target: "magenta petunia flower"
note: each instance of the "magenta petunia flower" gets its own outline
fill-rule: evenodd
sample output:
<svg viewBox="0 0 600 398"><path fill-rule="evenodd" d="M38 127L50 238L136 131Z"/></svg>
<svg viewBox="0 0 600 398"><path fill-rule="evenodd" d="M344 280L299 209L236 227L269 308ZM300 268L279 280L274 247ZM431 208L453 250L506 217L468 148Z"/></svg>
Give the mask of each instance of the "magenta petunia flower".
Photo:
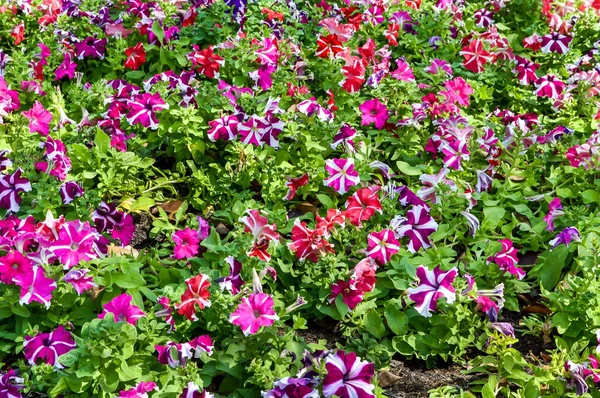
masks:
<svg viewBox="0 0 600 398"><path fill-rule="evenodd" d="M368 125L374 122L377 129L382 129L389 118L389 114L387 109L385 105L380 102L379 99L374 99L370 100L366 100L359 108L362 113L362 125Z"/></svg>
<svg viewBox="0 0 600 398"><path fill-rule="evenodd" d="M161 305L163 308L155 312L155 317L160 318L165 318L165 322L169 325L168 333L172 333L175 329L175 322L172 314L174 309L171 306L171 300L167 297L163 297L157 298L157 303Z"/></svg>
<svg viewBox="0 0 600 398"><path fill-rule="evenodd" d="M324 184L332 188L338 193L343 195L348 191L350 187L357 185L360 181L359 174L354 169L354 159L344 159L336 158L326 160L325 168L329 175L329 177L324 180Z"/></svg>
<svg viewBox="0 0 600 398"><path fill-rule="evenodd" d="M43 136L48 136L49 132L49 125L52 120L52 113L45 110L43 106L39 101L35 101L33 107L28 111L22 112L22 115L29 119L29 128L31 133L38 133Z"/></svg>
<svg viewBox="0 0 600 398"><path fill-rule="evenodd" d="M407 248L411 253L415 253L422 248L428 248L430 245L429 236L437 230L438 225L432 217L431 217L427 208L421 205L416 205L407 212L406 218L401 219L399 225L394 230L397 238L408 237L409 241Z"/></svg>
<svg viewBox="0 0 600 398"><path fill-rule="evenodd" d="M131 241L136 230L133 217L129 214L123 214L123 218L119 223L115 225L111 232L111 236L112 238L120 241L122 246L127 246Z"/></svg>
<svg viewBox="0 0 600 398"><path fill-rule="evenodd" d="M144 93L135 95L132 100L128 100L129 111L127 115L127 120L131 125L140 124L146 128L150 128L155 131L159 127L159 122L156 116L157 112L167 109L169 109L169 105L164 102L159 93L152 94L148 93Z"/></svg>
<svg viewBox="0 0 600 398"><path fill-rule="evenodd" d="M99 232L103 232L112 230L117 224L121 223L124 213L118 211L114 203L107 203L102 201L96 210L91 214L91 218L94 222L95 227Z"/></svg>
<svg viewBox="0 0 600 398"><path fill-rule="evenodd" d="M325 397L336 396L342 398L371 398L376 396L373 394L374 386L371 381L375 372L374 364L366 361L362 361L354 352L337 351L336 353L330 353L325 359L325 366L327 373L323 381L323 393Z"/></svg>
<svg viewBox="0 0 600 398"><path fill-rule="evenodd" d="M69 333L61 324L53 332L47 333L40 333L33 337L28 335L24 339L24 354L30 365L35 365L41 363L45 363L62 369L62 365L57 361L58 357L76 348L75 342L70 332Z"/></svg>
<svg viewBox="0 0 600 398"><path fill-rule="evenodd" d="M235 140L238 134L238 130L239 120L234 116L225 116L208 122L210 127L207 133L208 138L212 141L223 140Z"/></svg>
<svg viewBox="0 0 600 398"><path fill-rule="evenodd" d="M286 377L276 381L273 383L273 387L270 391L262 392L262 398L321 398L317 388L318 382L318 378L312 379L305 374L304 377L298 378Z"/></svg>
<svg viewBox="0 0 600 398"><path fill-rule="evenodd" d="M78 59L89 58L93 58L102 59L106 51L107 39L99 39L92 37L88 37L80 42L75 44L75 51Z"/></svg>
<svg viewBox="0 0 600 398"><path fill-rule="evenodd" d="M8 372L4 373L0 373L0 397L7 398L21 398L22 396L20 392L25 386L23 378L17 377L16 373L12 368Z"/></svg>
<svg viewBox="0 0 600 398"><path fill-rule="evenodd" d="M331 144L331 149L336 149L338 145L342 144L354 146L352 139L357 135L357 130L346 123L343 123L340 127L339 131L335 135Z"/></svg>
<svg viewBox="0 0 600 398"><path fill-rule="evenodd" d="M243 298L242 302L234 312L230 316L230 322L241 327L242 331L244 335L255 334L263 326L270 326L279 318L275 313L273 308L274 304L273 298L269 295L264 293L258 293L256 294L250 294L248 298Z"/></svg>
<svg viewBox="0 0 600 398"><path fill-rule="evenodd" d="M30 183L27 178L22 177L22 169L19 168L11 175L0 174L0 208L4 208L11 212L19 212L21 200L19 193L24 192L29 192L32 188Z"/></svg>
<svg viewBox="0 0 600 398"><path fill-rule="evenodd" d="M264 117L260 117L256 115L253 115L246 121L238 125L238 129L241 137L241 142L245 144L252 144L258 146L262 146L264 143L263 138L269 125L267 121Z"/></svg>
<svg viewBox="0 0 600 398"><path fill-rule="evenodd" d="M206 391L203 391L199 386L192 382L189 382L182 392L179 396L179 398L214 398L214 395Z"/></svg>
<svg viewBox="0 0 600 398"><path fill-rule="evenodd" d="M503 245L500 251L494 255L489 257L487 261L489 262L493 262L498 265L500 269L508 272L515 276L520 280L525 277L525 271L517 266L518 260L516 247L515 249L511 240L507 239L503 239L498 241Z"/></svg>
<svg viewBox="0 0 600 398"><path fill-rule="evenodd" d="M158 388L155 382L150 381L148 382L140 382L134 387L128 390L122 390L116 398L149 398L147 393L154 390L158 392Z"/></svg>
<svg viewBox="0 0 600 398"><path fill-rule="evenodd" d="M57 287L56 283L53 279L47 278L42 267L34 266L31 271L20 275L14 278L14 283L21 288L20 300L19 302L21 305L28 304L35 301L46 306L47 310L50 307L53 290Z"/></svg>
<svg viewBox="0 0 600 398"><path fill-rule="evenodd" d="M397 253L400 247L400 243L395 239L393 230L385 229L378 232L373 232L368 235L368 248L366 254L371 258L381 264L387 264L390 260L391 256Z"/></svg>
<svg viewBox="0 0 600 398"><path fill-rule="evenodd" d="M33 262L18 251L11 251L4 256L0 257L0 282L7 284L13 284L16 277L32 272Z"/></svg>
<svg viewBox="0 0 600 398"><path fill-rule="evenodd" d="M84 192L83 188L79 184L74 181L67 181L61 185L59 189L59 193L63 202L63 204L67 205L73 202L75 198L83 196Z"/></svg>
<svg viewBox="0 0 600 398"><path fill-rule="evenodd" d="M447 142L443 143L440 147L444 156L443 162L445 168L449 168L457 170L462 170L461 162L464 160L467 161L469 160L470 154L467 143L461 140L453 140L455 141Z"/></svg>
<svg viewBox="0 0 600 398"><path fill-rule="evenodd" d="M397 69L390 74L394 78L401 81L414 82L415 78L413 72L408 63L405 59L396 59Z"/></svg>
<svg viewBox="0 0 600 398"><path fill-rule="evenodd" d="M111 313L114 315L114 321L119 322L124 321L129 323L135 325L138 319L146 315L140 308L132 304L131 305L132 297L128 294L124 293L105 303L103 312L99 314L98 318L103 319L105 318L106 314Z"/></svg>
<svg viewBox="0 0 600 398"><path fill-rule="evenodd" d="M560 200L561 199L557 197L552 200L549 204L549 212L545 215L543 219L547 224L546 230L553 231L555 230L554 222L555 218L564 214L562 205Z"/></svg>
<svg viewBox="0 0 600 398"><path fill-rule="evenodd" d="M569 46L572 40L572 37L566 36L561 34L557 32L553 32L541 37L540 39L541 45L541 51L544 53L554 52L560 54L564 54L569 51Z"/></svg>
<svg viewBox="0 0 600 398"><path fill-rule="evenodd" d="M172 238L175 244L174 253L174 258L179 259L186 259L191 258L197 255L199 250L199 246L200 240L198 236L198 232L187 227L183 230L179 230L172 234Z"/></svg>
<svg viewBox="0 0 600 398"><path fill-rule="evenodd" d="M566 87L564 83L556 76L552 74L548 74L539 78L535 81L535 86L536 88L534 92L537 96L542 97L547 97L553 99L557 99L562 93Z"/></svg>
<svg viewBox="0 0 600 398"><path fill-rule="evenodd" d="M356 280L350 279L349 283L343 280L337 281L331 285L332 292L329 297L328 301L331 303L341 294L344 302L351 311L363 300L365 291L359 288L365 286L359 285Z"/></svg>
<svg viewBox="0 0 600 398"><path fill-rule="evenodd" d="M73 60L73 56L70 52L66 52L63 57L63 62L59 65L55 71L55 80L60 80L66 77L69 79L73 79L75 76L75 71L77 64Z"/></svg>
<svg viewBox="0 0 600 398"><path fill-rule="evenodd" d="M63 280L71 284L79 296L85 291L90 290L98 286L93 280L93 277L89 276L85 276L88 274L89 270L85 269L72 269L64 276Z"/></svg>
<svg viewBox="0 0 600 398"><path fill-rule="evenodd" d="M69 269L83 261L89 261L98 257L98 255L95 250L95 246L97 238L97 233L87 222L83 223L79 220L75 220L66 223L59 232L59 237L54 243L51 248L52 253L56 255L63 265L63 269Z"/></svg>
<svg viewBox="0 0 600 398"><path fill-rule="evenodd" d="M419 286L415 288L411 288L407 289L408 297L416 303L415 309L424 317L432 317L431 311L435 311L437 307L437 300L442 297L446 298L448 304L452 304L456 300L455 290L452 284L458 272L456 268L446 271L441 270L438 265L432 272L422 265L417 268L416 275L419 280Z"/></svg>

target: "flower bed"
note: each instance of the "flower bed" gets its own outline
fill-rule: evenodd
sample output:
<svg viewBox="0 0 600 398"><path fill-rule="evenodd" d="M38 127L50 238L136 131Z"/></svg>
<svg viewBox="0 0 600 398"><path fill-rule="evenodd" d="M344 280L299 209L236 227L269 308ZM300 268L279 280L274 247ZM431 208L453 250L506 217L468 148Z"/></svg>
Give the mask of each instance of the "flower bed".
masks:
<svg viewBox="0 0 600 398"><path fill-rule="evenodd" d="M599 1L455 0L266 1L224 0L161 1L8 0L0 10L0 154L0 398L33 396L70 397L380 397L396 379L414 373L447 378L448 383L424 383L432 397L519 397L599 395L600 365L595 356L600 338L600 130L600 5ZM414 393L409 381L392 386L391 394ZM399 360L411 365L398 371Z"/></svg>

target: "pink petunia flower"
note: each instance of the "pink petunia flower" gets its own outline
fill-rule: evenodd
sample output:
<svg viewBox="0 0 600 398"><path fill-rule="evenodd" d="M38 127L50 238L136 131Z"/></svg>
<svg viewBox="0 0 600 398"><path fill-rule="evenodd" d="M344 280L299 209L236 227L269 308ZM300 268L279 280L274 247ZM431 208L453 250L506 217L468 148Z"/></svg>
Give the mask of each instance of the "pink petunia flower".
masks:
<svg viewBox="0 0 600 398"><path fill-rule="evenodd" d="M269 295L264 293L256 293L242 299L242 303L238 307L230 316L230 322L241 327L243 333L247 336L251 334L255 334L262 326L270 326L279 318L275 313L273 308L274 304L273 298Z"/></svg>
<svg viewBox="0 0 600 398"><path fill-rule="evenodd" d="M55 71L55 80L60 80L66 77L69 79L73 79L75 76L75 71L77 64L73 60L73 56L70 52L66 52L63 57L63 62L59 65Z"/></svg>
<svg viewBox="0 0 600 398"><path fill-rule="evenodd" d="M103 320L108 313L112 313L114 316L114 321L119 322L124 321L130 324L134 325L137 323L138 319L146 315L140 308L132 304L131 305L132 298L129 294L123 293L104 304L103 308L104 308L103 312L97 317Z"/></svg>
<svg viewBox="0 0 600 398"><path fill-rule="evenodd" d="M64 276L63 280L71 284L79 296L85 291L90 290L98 286L93 280L93 277L89 276L85 276L88 274L89 270L85 269L72 269Z"/></svg>
<svg viewBox="0 0 600 398"><path fill-rule="evenodd" d="M15 370L11 369L5 373L0 373L0 397L13 398L21 398L22 396L20 392L25 386L24 379L17 376Z"/></svg>
<svg viewBox="0 0 600 398"><path fill-rule="evenodd" d="M112 238L120 241L122 246L127 246L131 241L135 232L136 228L133 217L129 214L124 214L121 221L115 225L111 232L111 236Z"/></svg>
<svg viewBox="0 0 600 398"><path fill-rule="evenodd" d="M212 305L209 299L210 295L209 286L210 288L210 281L208 276L204 274L200 274L185 280L187 289L181 297L181 303L175 306L179 314L183 315L192 322L198 320L196 313L196 304L201 310Z"/></svg>
<svg viewBox="0 0 600 398"><path fill-rule="evenodd" d="M552 74L548 74L539 78L535 81L535 86L536 88L534 92L537 96L542 97L547 97L553 99L557 99L563 92L566 86L558 77Z"/></svg>
<svg viewBox="0 0 600 398"><path fill-rule="evenodd" d="M13 284L16 277L32 272L33 262L27 257L17 251L11 251L4 256L0 257L0 282L7 284Z"/></svg>
<svg viewBox="0 0 600 398"><path fill-rule="evenodd" d="M364 295L366 291L362 290L363 285L359 285L356 280L350 279L349 283L343 280L337 281L331 285L332 292L329 297L328 301L331 303L334 302L337 296L341 294L344 302L350 310L353 310L359 303L363 301Z"/></svg>
<svg viewBox="0 0 600 398"><path fill-rule="evenodd" d="M76 348L75 342L70 332L69 333L61 324L53 332L47 333L42 333L38 334L34 337L27 335L24 339L24 354L30 365L33 366L40 363L45 363L60 368L64 367L58 361L58 357Z"/></svg>
<svg viewBox="0 0 600 398"><path fill-rule="evenodd" d="M38 133L43 136L48 136L49 132L49 125L52 120L52 113L45 110L43 106L39 101L35 101L33 107L28 111L22 112L23 116L29 119L29 128L31 133Z"/></svg>
<svg viewBox="0 0 600 398"><path fill-rule="evenodd" d="M63 265L63 269L69 269L83 261L89 261L98 257L98 253L95 251L95 247L97 239L97 232L91 228L88 222L83 223L79 220L74 220L64 224L60 230L58 238L51 247L51 252L58 257Z"/></svg>
<svg viewBox="0 0 600 398"><path fill-rule="evenodd" d="M330 397L335 396L343 398L375 398L373 391L375 387L371 381L375 372L374 364L366 361L362 361L354 352L337 351L336 353L330 353L325 360L325 366L327 373L323 381L323 393L325 397Z"/></svg>
<svg viewBox="0 0 600 398"><path fill-rule="evenodd" d="M179 259L184 259L191 258L197 255L199 250L199 246L200 240L197 231L193 230L189 228L185 228L184 230L179 230L172 234L172 238L175 244L174 253L174 258Z"/></svg>
<svg viewBox="0 0 600 398"><path fill-rule="evenodd" d="M297 190L301 187L306 185L309 180L309 176L306 172L305 174L299 177L293 178L289 178L285 185L288 187L288 191L286 195L283 199L288 201L293 199L296 195Z"/></svg>
<svg viewBox="0 0 600 398"><path fill-rule="evenodd" d="M42 267L34 266L31 271L20 275L14 278L14 283L21 288L20 299L19 303L22 305L29 304L34 301L44 305L45 305L47 309L51 306L52 293L57 286L54 280L46 277L45 273Z"/></svg>
<svg viewBox="0 0 600 398"><path fill-rule="evenodd" d="M326 160L325 168L329 175L329 177L324 180L324 184L334 189L337 193L342 195L346 193L350 187L357 185L360 181L359 174L354 169L354 159L344 159L336 158Z"/></svg>
<svg viewBox="0 0 600 398"><path fill-rule="evenodd" d="M432 272L422 265L417 268L416 275L419 280L419 286L415 288L411 288L407 289L408 297L416 303L415 309L424 317L432 317L431 311L436 311L438 298L445 297L448 304L452 304L456 300L455 290L452 284L458 272L456 268L446 271L441 270L438 265Z"/></svg>
<svg viewBox="0 0 600 398"><path fill-rule="evenodd" d="M368 235L368 248L366 254L380 264L387 264L390 260L391 256L395 254L399 251L400 243L395 239L393 230L385 229L378 232L373 232Z"/></svg>
<svg viewBox="0 0 600 398"><path fill-rule="evenodd" d="M549 212L545 215L543 219L547 224L546 230L554 231L555 227L554 222L555 218L564 214L563 209L560 198L556 197L549 204Z"/></svg>
<svg viewBox="0 0 600 398"><path fill-rule="evenodd" d="M487 261L489 262L493 262L498 265L500 269L506 271L515 276L516 276L519 281L525 277L525 271L517 266L518 260L516 247L515 249L511 240L507 239L498 240L502 245L501 251L489 257Z"/></svg>
<svg viewBox="0 0 600 398"><path fill-rule="evenodd" d="M158 392L158 388L155 382L150 381L148 382L140 382L134 387L128 390L122 390L116 398L149 398L147 393L154 390Z"/></svg>
<svg viewBox="0 0 600 398"><path fill-rule="evenodd" d="M30 181L26 178L22 177L22 169L19 168L11 175L0 174L0 208L6 209L11 212L18 212L20 208L20 204L22 200L19 194L22 192L28 192L32 189Z"/></svg>
<svg viewBox="0 0 600 398"><path fill-rule="evenodd" d="M239 124L238 128L241 138L241 142L245 144L252 144L258 146L262 146L264 143L263 138L269 126L269 124L265 118L256 115L252 115L248 120L244 122Z"/></svg>
<svg viewBox="0 0 600 398"><path fill-rule="evenodd" d="M387 121L389 117L388 111L385 105L383 104L377 99L366 100L359 108L362 113L362 125L368 125L374 122L377 129L382 129Z"/></svg>
<svg viewBox="0 0 600 398"><path fill-rule="evenodd" d="M236 116L225 116L208 122L210 128L207 133L208 138L212 141L223 140L231 141L236 139L238 133L238 129L239 121Z"/></svg>
<svg viewBox="0 0 600 398"><path fill-rule="evenodd" d="M456 191L456 185L453 181L446 178L447 174L449 173L449 169L445 168L441 168L437 175L430 174L432 175L425 174L421 175L419 179L424 185L416 194L423 200L430 200L432 204L436 204L438 200L437 195L437 191L439 184L443 184L450 188L452 191Z"/></svg>

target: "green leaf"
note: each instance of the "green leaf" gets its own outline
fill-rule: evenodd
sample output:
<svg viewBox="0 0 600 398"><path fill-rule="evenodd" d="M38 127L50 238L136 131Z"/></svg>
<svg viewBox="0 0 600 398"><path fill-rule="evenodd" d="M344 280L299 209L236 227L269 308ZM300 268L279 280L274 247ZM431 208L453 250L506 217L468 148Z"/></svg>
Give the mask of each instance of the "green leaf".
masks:
<svg viewBox="0 0 600 398"><path fill-rule="evenodd" d="M482 397L485 398L496 398L497 379L495 375L491 375L482 390Z"/></svg>
<svg viewBox="0 0 600 398"><path fill-rule="evenodd" d="M13 305L11 308L11 309L14 314L24 318L28 318L30 315L28 308L21 305Z"/></svg>
<svg viewBox="0 0 600 398"><path fill-rule="evenodd" d="M155 205L155 203L154 199L148 197L142 196L135 200L131 206L130 211L132 212L149 211L150 208Z"/></svg>
<svg viewBox="0 0 600 398"><path fill-rule="evenodd" d="M582 192L581 191L581 195L585 204L597 203L600 207L600 194L598 191L592 190L587 190Z"/></svg>
<svg viewBox="0 0 600 398"><path fill-rule="evenodd" d="M318 194L316 195L321 204L322 203L327 209L330 209L335 207L335 205L328 195L320 194Z"/></svg>
<svg viewBox="0 0 600 398"><path fill-rule="evenodd" d="M484 214L485 216L480 227L484 230L491 230L497 227L497 226L504 216L506 212L504 208L500 207L489 207L484 209Z"/></svg>
<svg viewBox="0 0 600 398"><path fill-rule="evenodd" d="M547 290L552 290L558 283L568 255L569 251L567 246L561 245L554 249L546 252L541 256L543 261L541 267L540 274L541 272L540 278L542 286Z"/></svg>
<svg viewBox="0 0 600 398"><path fill-rule="evenodd" d="M386 333L385 327L383 323L379 314L373 309L369 309L363 318L363 324L368 332L374 336L378 338L382 338Z"/></svg>
<svg viewBox="0 0 600 398"><path fill-rule="evenodd" d="M105 133L102 130L98 129L95 136L94 141L94 143L98 151L98 152L103 154L107 152L109 150L110 146L110 137Z"/></svg>
<svg viewBox="0 0 600 398"><path fill-rule="evenodd" d="M145 285L146 283L142 275L136 270L131 269L126 273L116 273L112 275L113 279L113 282L122 288L129 289L137 288Z"/></svg>
<svg viewBox="0 0 600 398"><path fill-rule="evenodd" d="M158 20L155 20L154 24L153 24L151 29L159 41L160 42L162 43L163 42L165 38L165 34L163 29Z"/></svg>
<svg viewBox="0 0 600 398"><path fill-rule="evenodd" d="M407 333L408 329L408 318L405 313L398 310L396 306L392 303L388 302L385 306L384 316L390 329L397 335L403 335Z"/></svg>
<svg viewBox="0 0 600 398"><path fill-rule="evenodd" d="M177 211L175 215L175 220L178 222L182 219L186 212L188 208L188 202L186 201L184 201L180 206Z"/></svg>
<svg viewBox="0 0 600 398"><path fill-rule="evenodd" d="M342 318L349 312L349 308L347 304L343 301L343 296L339 293L335 300L336 309L337 309Z"/></svg>
<svg viewBox="0 0 600 398"><path fill-rule="evenodd" d="M421 170L413 166L412 166L408 163L401 161L397 161L396 164L399 170L403 173L407 175L414 176L418 176L422 174Z"/></svg>

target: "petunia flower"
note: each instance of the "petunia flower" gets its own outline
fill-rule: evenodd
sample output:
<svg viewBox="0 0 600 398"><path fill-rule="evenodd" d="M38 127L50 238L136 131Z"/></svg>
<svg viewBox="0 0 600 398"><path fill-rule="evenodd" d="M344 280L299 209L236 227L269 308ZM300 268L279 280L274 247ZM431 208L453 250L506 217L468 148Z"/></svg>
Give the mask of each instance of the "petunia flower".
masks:
<svg viewBox="0 0 600 398"><path fill-rule="evenodd" d="M233 116L225 116L208 122L210 128L207 132L207 136L211 141L224 140L230 141L236 139L238 133L238 129L239 121L237 117Z"/></svg>
<svg viewBox="0 0 600 398"><path fill-rule="evenodd" d="M256 115L252 115L246 122L240 123L238 127L239 133L241 137L241 142L245 144L252 144L257 146L261 146L264 144L263 137L266 131L269 126L269 124L265 118Z"/></svg>
<svg viewBox="0 0 600 398"><path fill-rule="evenodd" d="M172 314L173 310L171 306L171 300L167 297L157 297L157 303L161 305L163 308L159 310L155 311L155 317L160 318L165 318L165 322L169 325L168 333L175 331L175 322Z"/></svg>
<svg viewBox="0 0 600 398"><path fill-rule="evenodd" d="M564 54L569 51L569 46L573 38L568 36L563 35L557 32L553 32L541 37L540 39L540 47L542 52L545 53L554 52L560 54Z"/></svg>
<svg viewBox="0 0 600 398"><path fill-rule="evenodd" d="M395 239L393 230L385 229L378 232L373 232L368 235L368 246L366 254L371 258L381 264L387 264L390 260L391 256L395 254L399 251L400 243Z"/></svg>
<svg viewBox="0 0 600 398"><path fill-rule="evenodd" d="M39 101L35 101L33 107L28 111L21 112L29 121L29 129L31 133L38 133L43 136L48 136L49 132L49 125L52 120L52 113L45 110L43 106Z"/></svg>
<svg viewBox="0 0 600 398"><path fill-rule="evenodd" d="M126 49L125 51L126 59L124 65L127 68L134 70L140 69L140 66L146 62L146 53L144 49L143 43L139 42L134 46Z"/></svg>
<svg viewBox="0 0 600 398"><path fill-rule="evenodd" d="M270 326L279 318L275 313L273 308L274 304L273 298L269 295L264 293L256 293L242 299L242 303L238 307L230 316L230 322L241 327L243 333L247 336L251 334L255 334L262 326Z"/></svg>
<svg viewBox="0 0 600 398"><path fill-rule="evenodd" d="M154 130L158 129L159 123L156 113L163 110L169 109L169 104L165 103L159 93L150 94L150 93L136 94L128 103L129 111L127 115L127 122L132 125L140 124L144 127Z"/></svg>
<svg viewBox="0 0 600 398"><path fill-rule="evenodd" d="M131 241L136 230L136 228L133 217L129 214L124 214L122 220L114 226L111 232L111 237L116 240L120 241L122 246L127 246Z"/></svg>
<svg viewBox="0 0 600 398"><path fill-rule="evenodd" d="M359 175L354 169L354 159L344 159L336 158L326 160L325 168L329 175L329 177L324 180L324 184L334 189L337 193L342 195L346 193L350 187L357 185L360 181Z"/></svg>
<svg viewBox="0 0 600 398"><path fill-rule="evenodd" d="M187 288L181 297L181 303L175 306L179 314L183 315L192 322L198 320L196 313L196 305L201 309L203 309L212 305L209 299L210 293L209 289L210 285L209 277L204 274L200 274L185 280Z"/></svg>
<svg viewBox="0 0 600 398"><path fill-rule="evenodd" d="M108 42L107 38L99 39L92 37L87 37L87 38L75 44L75 53L78 59L90 58L103 59L106 51L106 46Z"/></svg>
<svg viewBox="0 0 600 398"><path fill-rule="evenodd" d="M332 283L331 288L332 292L329 297L328 301L331 303L334 302L337 296L341 294L344 302L350 310L353 310L359 303L363 301L364 295L367 292L361 289L366 285L359 285L356 280L351 279L347 282L342 280Z"/></svg>
<svg viewBox="0 0 600 398"><path fill-rule="evenodd" d="M376 129L382 129L389 118L389 114L386 106L377 99L366 100L359 108L362 113L362 125L368 125L374 122Z"/></svg>
<svg viewBox="0 0 600 398"><path fill-rule="evenodd" d="M332 59L339 53L343 50L343 46L338 36L334 34L324 36L320 35L317 39L317 45L316 56L320 58L330 58Z"/></svg>
<svg viewBox="0 0 600 398"><path fill-rule="evenodd" d="M543 219L547 224L546 230L550 231L554 231L555 227L554 222L555 218L564 214L562 205L560 200L561 199L557 197L552 200L549 204L549 212L545 215Z"/></svg>
<svg viewBox="0 0 600 398"><path fill-rule="evenodd" d="M78 219L73 221L69 221L60 229L58 238L51 247L51 252L58 257L63 265L63 269L69 269L83 261L89 261L98 257L98 253L94 250L97 239L97 232L91 228L87 221L83 223Z"/></svg>
<svg viewBox="0 0 600 398"><path fill-rule="evenodd" d="M357 134L357 130L346 123L343 123L340 127L339 131L335 135L331 144L331 149L336 149L338 145L342 144L348 144L353 146L353 139Z"/></svg>
<svg viewBox="0 0 600 398"><path fill-rule="evenodd" d="M288 178L288 180L285 184L288 189L286 196L282 199L288 201L293 199L296 195L297 190L301 187L306 185L309 181L309 177L308 173L306 173L299 177L292 178Z"/></svg>
<svg viewBox="0 0 600 398"><path fill-rule="evenodd" d="M424 185L416 194L423 200L430 200L432 204L436 204L438 200L437 195L438 185L443 184L450 188L453 191L457 190L456 185L453 181L446 178L450 170L446 168L441 168L437 175L431 174L425 174L421 175L419 179Z"/></svg>
<svg viewBox="0 0 600 398"><path fill-rule="evenodd" d="M14 279L14 283L21 288L19 304L23 305L32 303L34 301L44 305L47 309L51 306L52 293L57 286L54 280L46 277L43 267L34 266L31 271L17 276Z"/></svg>
<svg viewBox="0 0 600 398"><path fill-rule="evenodd" d="M572 241L580 241L580 233L576 227L566 227L563 231L559 232L557 236L553 239L548 242L554 248L561 244L568 246Z"/></svg>
<svg viewBox="0 0 600 398"><path fill-rule="evenodd" d="M154 390L157 391L159 390L155 382L150 381L148 382L140 382L135 386L128 390L121 390L117 398L149 398L147 393Z"/></svg>
<svg viewBox="0 0 600 398"><path fill-rule="evenodd" d="M98 287L98 285L93 281L93 277L89 276L85 276L88 274L89 270L85 269L72 269L64 276L63 280L71 284L79 296L85 291Z"/></svg>
<svg viewBox="0 0 600 398"><path fill-rule="evenodd" d="M375 372L374 364L366 361L362 361L354 352L337 351L328 355L325 359L325 368L327 373L323 381L323 396L328 397L337 396L343 398L375 398L373 391L375 387L371 381Z"/></svg>
<svg viewBox="0 0 600 398"><path fill-rule="evenodd" d="M214 53L214 47L210 46L205 49L199 50L198 45L193 45L193 51L186 56L191 62L192 66L196 69L199 74L203 74L209 78L219 78L219 73L220 67L224 65L225 62L223 58Z"/></svg>
<svg viewBox="0 0 600 398"><path fill-rule="evenodd" d="M197 255L199 250L199 246L200 240L197 231L191 229L186 227L184 230L179 230L173 233L172 238L175 245L173 257L177 259L186 259L191 258Z"/></svg>
<svg viewBox="0 0 600 398"><path fill-rule="evenodd" d="M535 81L535 86L536 88L534 92L537 96L542 97L547 97L553 99L557 99L562 93L566 87L564 83L556 76L552 74L547 75L539 78Z"/></svg>
<svg viewBox="0 0 600 398"><path fill-rule="evenodd" d="M98 315L98 318L103 319L108 313L112 313L114 316L114 321L119 322L124 321L130 324L135 325L140 318L146 315L140 308L130 303L133 298L129 294L123 293L103 305L103 312Z"/></svg>
<svg viewBox="0 0 600 398"><path fill-rule="evenodd" d="M117 224L121 223L124 213L118 211L115 203L107 203L103 201L94 211L91 215L91 217L97 230L100 232L104 232L112 230Z"/></svg>
<svg viewBox="0 0 600 398"><path fill-rule="evenodd" d="M438 225L432 217L431 217L427 208L420 205L416 205L408 211L405 218L401 220L399 224L394 228L394 232L397 238L408 237L409 241L407 248L411 253L415 253L422 248L427 249L430 245L429 236L437 230Z"/></svg>
<svg viewBox="0 0 600 398"><path fill-rule="evenodd" d="M273 383L273 387L270 391L262 392L262 398L319 398L320 396L319 392L316 386L315 380L305 376L304 377L294 378L290 377L286 377L276 381Z"/></svg>
<svg viewBox="0 0 600 398"><path fill-rule="evenodd" d="M77 64L73 60L73 56L70 52L66 52L63 56L63 62L59 65L55 71L55 80L60 80L66 77L69 79L73 79L75 76L75 71Z"/></svg>
<svg viewBox="0 0 600 398"><path fill-rule="evenodd" d="M209 391L204 391L198 386L194 382L189 382L182 392L179 396L179 398L214 398L214 395L208 392Z"/></svg>
<svg viewBox="0 0 600 398"><path fill-rule="evenodd" d="M456 268L446 271L441 270L439 266L435 267L433 271L431 271L422 265L416 269L416 275L419 280L419 286L415 288L411 288L407 289L408 297L415 302L417 312L425 317L432 317L431 311L435 311L437 307L437 302L441 297L445 297L448 304L452 304L456 300L455 290L452 284L458 272Z"/></svg>
<svg viewBox="0 0 600 398"><path fill-rule="evenodd" d="M59 187L59 193L62 200L63 204L67 205L73 202L75 198L83 196L84 192L83 188L75 181L68 181L64 183Z"/></svg>
<svg viewBox="0 0 600 398"><path fill-rule="evenodd" d="M476 39L471 41L468 45L462 48L460 55L464 58L463 62L463 66L468 70L475 73L479 73L483 72L485 64L492 60L492 56L489 52L485 50L482 39Z"/></svg>
<svg viewBox="0 0 600 398"><path fill-rule="evenodd" d="M64 367L58 361L58 357L76 348L75 342L70 332L69 333L61 324L53 332L47 333L40 333L33 337L26 334L24 340L24 354L30 365L34 366L40 362L60 368Z"/></svg>
<svg viewBox="0 0 600 398"><path fill-rule="evenodd" d="M25 386L23 378L17 377L15 370L11 369L4 373L0 373L0 397L13 398L21 398L22 396L20 392Z"/></svg>
<svg viewBox="0 0 600 398"><path fill-rule="evenodd" d="M221 290L226 290L234 295L240 292L240 288L246 283L241 279L242 263L234 258L233 256L229 256L224 259L229 264L230 272L228 276L215 280L215 282L218 282Z"/></svg>
<svg viewBox="0 0 600 398"><path fill-rule="evenodd" d="M489 257L487 261L489 262L493 262L498 265L500 269L508 272L515 276L520 280L525 277L525 271L517 266L518 260L516 247L515 249L511 240L507 239L498 240L502 245L501 251Z"/></svg>
<svg viewBox="0 0 600 398"><path fill-rule="evenodd" d="M247 215L239 218L239 221L245 225L244 232L251 232L253 236L253 245L251 250L246 254L251 257L257 257L265 261L270 261L270 256L267 251L270 241L278 242L280 237L276 230L276 224L268 224L268 219L265 217L260 215L260 211L251 209L246 211Z"/></svg>
<svg viewBox="0 0 600 398"><path fill-rule="evenodd" d="M306 223L297 218L292 229L292 242L288 243L288 248L295 253L296 257L301 261L308 259L316 263L320 257L329 253L334 253L333 246L326 240L327 232L326 228L318 228L314 230L307 228Z"/></svg>
<svg viewBox="0 0 600 398"><path fill-rule="evenodd" d="M381 187L375 186L370 187L361 188L348 198L345 205L346 209L344 213L347 219L356 226L360 226L362 222L368 220L377 212L382 214L382 206L378 196L378 192Z"/></svg>
<svg viewBox="0 0 600 398"><path fill-rule="evenodd" d="M33 262L27 257L17 251L11 251L0 258L0 282L7 284L13 284L15 278L21 275L27 274L32 272Z"/></svg>

